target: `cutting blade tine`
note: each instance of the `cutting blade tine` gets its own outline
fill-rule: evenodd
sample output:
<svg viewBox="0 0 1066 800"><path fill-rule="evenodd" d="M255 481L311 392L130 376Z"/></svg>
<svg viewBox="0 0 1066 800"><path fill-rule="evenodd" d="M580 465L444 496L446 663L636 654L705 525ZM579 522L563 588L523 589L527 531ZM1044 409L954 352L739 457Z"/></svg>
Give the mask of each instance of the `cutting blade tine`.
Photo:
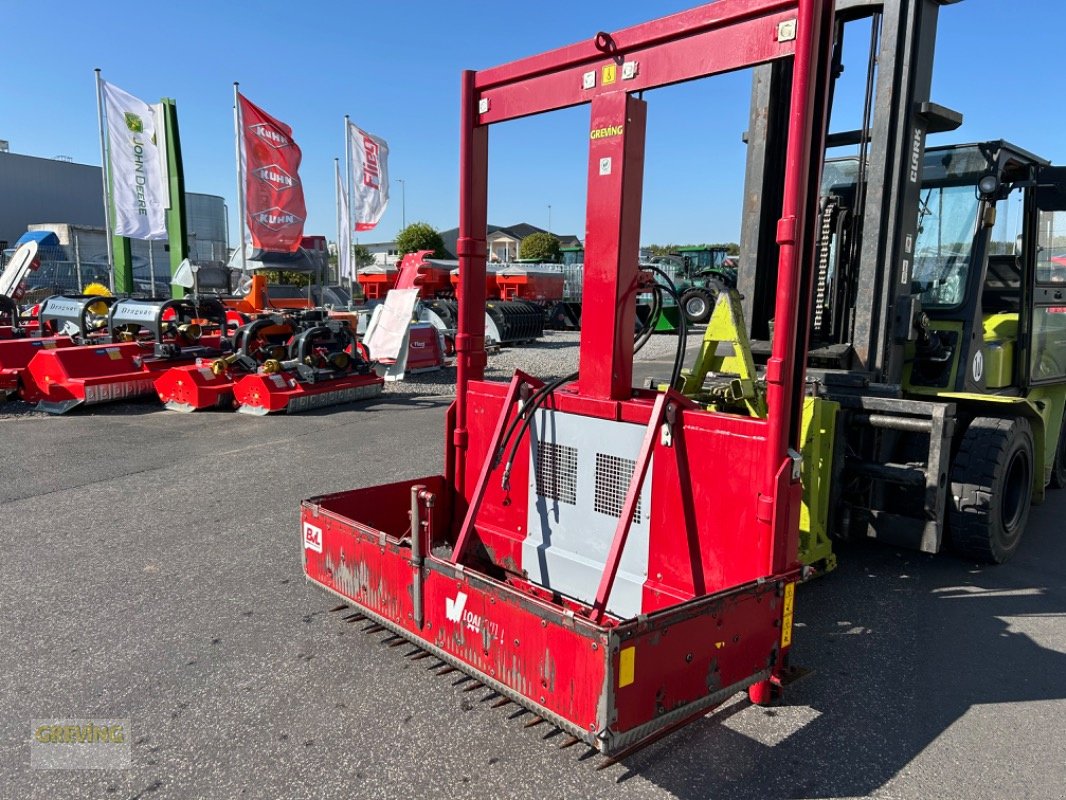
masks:
<svg viewBox="0 0 1066 800"><path fill-rule="evenodd" d="M389 646L390 648L399 646L406 643L406 639L400 636L396 636L394 641L389 642Z"/></svg>
<svg viewBox="0 0 1066 800"><path fill-rule="evenodd" d="M560 749L564 749L569 748L579 743L581 740L577 737L570 735L565 741L560 744Z"/></svg>
<svg viewBox="0 0 1066 800"><path fill-rule="evenodd" d="M366 619L365 615L359 613L355 613L350 615L343 618L344 621L350 623Z"/></svg>
<svg viewBox="0 0 1066 800"><path fill-rule="evenodd" d="M385 629L384 626L375 623L370 626L363 631L370 634L379 632Z"/></svg>
<svg viewBox="0 0 1066 800"><path fill-rule="evenodd" d="M422 651L412 656L412 660L420 660L431 656L430 652Z"/></svg>
<svg viewBox="0 0 1066 800"><path fill-rule="evenodd" d="M450 665L445 665L444 669L437 673L438 676L442 676L447 675L458 670L455 667Z"/></svg>
<svg viewBox="0 0 1066 800"><path fill-rule="evenodd" d="M618 761L611 757L605 757L603 761L599 765L595 766L597 771L601 771L606 769L618 763Z"/></svg>
<svg viewBox="0 0 1066 800"><path fill-rule="evenodd" d="M341 604L330 609L331 613L342 611L348 608L348 604Z"/></svg>
<svg viewBox="0 0 1066 800"><path fill-rule="evenodd" d="M483 684L478 681L474 680L471 684L463 689L464 692L469 692L474 691L478 689L483 688Z"/></svg>
<svg viewBox="0 0 1066 800"><path fill-rule="evenodd" d="M509 704L513 701L506 697L502 697L491 705L494 708L499 708Z"/></svg>
<svg viewBox="0 0 1066 800"><path fill-rule="evenodd" d="M425 652L417 648L404 654L405 657L415 659Z"/></svg>
<svg viewBox="0 0 1066 800"><path fill-rule="evenodd" d="M527 728L533 727L540 724L544 722L543 718L536 716L534 718L523 725Z"/></svg>

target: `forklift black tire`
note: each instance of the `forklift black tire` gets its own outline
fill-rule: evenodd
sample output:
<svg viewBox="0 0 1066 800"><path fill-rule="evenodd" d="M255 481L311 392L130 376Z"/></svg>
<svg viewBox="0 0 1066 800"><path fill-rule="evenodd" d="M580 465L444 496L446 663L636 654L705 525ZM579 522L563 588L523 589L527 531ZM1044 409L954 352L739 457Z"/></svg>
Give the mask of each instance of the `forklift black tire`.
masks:
<svg viewBox="0 0 1066 800"><path fill-rule="evenodd" d="M1052 466L1049 484L1052 489L1061 489L1066 487L1066 415L1064 415L1056 451Z"/></svg>
<svg viewBox="0 0 1066 800"><path fill-rule="evenodd" d="M982 562L999 564L1008 561L1018 548L1030 512L1034 471L1034 448L1031 427L1024 417L1010 418L979 417L973 420L964 434L951 471L951 495L949 503L949 533L952 546L959 554Z"/></svg>
<svg viewBox="0 0 1066 800"><path fill-rule="evenodd" d="M689 324L702 324L708 321L713 311L717 297L717 293L706 288L695 287L687 290L680 297L681 310Z"/></svg>

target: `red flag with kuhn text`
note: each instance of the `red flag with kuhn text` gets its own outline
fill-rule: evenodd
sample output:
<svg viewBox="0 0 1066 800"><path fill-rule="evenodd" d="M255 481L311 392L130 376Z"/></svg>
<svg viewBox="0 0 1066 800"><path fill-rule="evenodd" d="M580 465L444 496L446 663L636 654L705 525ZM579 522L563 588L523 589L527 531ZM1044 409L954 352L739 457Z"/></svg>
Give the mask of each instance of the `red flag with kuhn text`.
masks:
<svg viewBox="0 0 1066 800"><path fill-rule="evenodd" d="M306 214L302 185L297 174L303 154L293 139L291 128L238 94L240 108L241 156L246 196L246 220L254 247L269 251L294 252L299 248Z"/></svg>

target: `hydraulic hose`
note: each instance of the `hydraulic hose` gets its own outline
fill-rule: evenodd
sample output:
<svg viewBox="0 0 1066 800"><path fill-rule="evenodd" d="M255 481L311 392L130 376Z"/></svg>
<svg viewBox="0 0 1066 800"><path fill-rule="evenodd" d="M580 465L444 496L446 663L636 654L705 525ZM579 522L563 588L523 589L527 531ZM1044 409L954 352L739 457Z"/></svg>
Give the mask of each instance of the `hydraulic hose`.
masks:
<svg viewBox="0 0 1066 800"><path fill-rule="evenodd" d="M640 352L654 332L662 310L662 293L660 285L656 284L651 290L652 298L652 309L645 327L639 334L634 346L634 355Z"/></svg>
<svg viewBox="0 0 1066 800"><path fill-rule="evenodd" d="M501 484L504 490L509 489L509 476L520 444L533 419L535 414L551 394L564 384L574 380L578 377L578 372L573 372L541 387L527 400L522 410L509 425L494 456L497 464L510 442L511 446L501 478ZM680 307L680 300L675 286L669 276L657 267L647 266L641 268L658 273L669 285L664 287L657 282L652 290L653 300L653 308L647 324L642 331L637 334L637 340L634 346L634 355L648 342L662 311L662 288L666 289ZM679 334L679 347L676 355L670 383L671 387L676 386L679 379L686 347L687 329L683 319Z"/></svg>
<svg viewBox="0 0 1066 800"><path fill-rule="evenodd" d="M687 322L681 307L680 296L672 279L666 272L655 266L648 265L643 268L659 275L666 283L662 286L673 298L680 311L679 318L680 325L678 333L678 345L670 381L670 388L676 388L679 381L687 346Z"/></svg>
<svg viewBox="0 0 1066 800"><path fill-rule="evenodd" d="M536 412L552 393L566 383L575 380L579 374L575 372L544 385L528 402L524 408L525 415L518 415L514 422L521 420L521 424L516 435L504 467L501 483L505 491L509 485L509 475L521 441L533 420ZM503 442L500 449L502 451L507 444Z"/></svg>
<svg viewBox="0 0 1066 800"><path fill-rule="evenodd" d="M528 416L527 412L538 408L543 397L564 383L576 379L579 374L575 372L561 379L561 383L555 382L544 385L534 392L526 402L522 410L510 423L494 456L496 465L500 462L511 438L519 424ZM662 300L661 287L657 284L652 289L653 301L652 310L647 323L638 334L634 349L634 354L638 353L648 341L653 333L662 311Z"/></svg>

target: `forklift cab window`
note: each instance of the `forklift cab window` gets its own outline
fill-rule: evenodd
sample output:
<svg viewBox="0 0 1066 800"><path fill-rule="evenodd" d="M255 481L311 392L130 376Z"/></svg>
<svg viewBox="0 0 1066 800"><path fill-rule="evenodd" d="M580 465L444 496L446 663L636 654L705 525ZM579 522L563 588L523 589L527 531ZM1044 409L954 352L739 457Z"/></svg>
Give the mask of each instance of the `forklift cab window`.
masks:
<svg viewBox="0 0 1066 800"><path fill-rule="evenodd" d="M996 209L996 221L991 233L988 246L988 264L981 297L981 309L985 314L996 313L1020 313L1022 305L1023 264L1021 246L1024 218L1024 189L1018 186L1005 198L998 201Z"/></svg>
<svg viewBox="0 0 1066 800"><path fill-rule="evenodd" d="M1033 311L1030 377L1033 383L1061 381L1066 375L1066 211L1039 211L1038 243L1036 273L1036 303Z"/></svg>
<svg viewBox="0 0 1066 800"><path fill-rule="evenodd" d="M997 204L996 219L989 244L989 256L1008 256L1015 257L1020 261L1022 255L1019 249L1020 237L1023 231L1024 215L1024 189L1016 186L1006 198L999 200Z"/></svg>
<svg viewBox="0 0 1066 800"><path fill-rule="evenodd" d="M944 309L956 306L964 301L979 204L973 185L931 186L923 188L919 210L919 230L915 250L915 260L912 279L914 291L920 294L923 307Z"/></svg>
<svg viewBox="0 0 1066 800"><path fill-rule="evenodd" d="M1066 284L1066 211L1039 211L1039 233L1036 277L1039 284Z"/></svg>

